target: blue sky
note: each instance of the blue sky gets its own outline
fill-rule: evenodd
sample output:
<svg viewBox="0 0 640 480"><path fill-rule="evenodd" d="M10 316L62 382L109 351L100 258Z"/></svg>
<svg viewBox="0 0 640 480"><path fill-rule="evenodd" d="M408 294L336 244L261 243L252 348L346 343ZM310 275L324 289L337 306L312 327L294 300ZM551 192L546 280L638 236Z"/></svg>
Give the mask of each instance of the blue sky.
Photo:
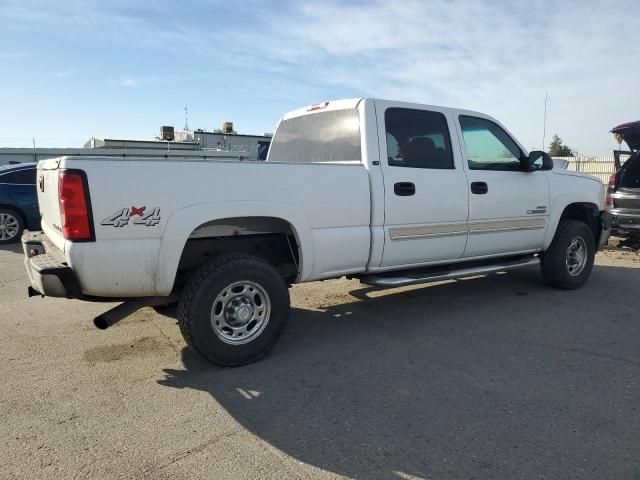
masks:
<svg viewBox="0 0 640 480"><path fill-rule="evenodd" d="M189 106L189 127L212 129L231 119L239 132L256 134L273 131L279 117L286 111L327 99L370 96L481 110L498 118L529 148L541 146L545 91L549 92L547 143L554 132L579 152L591 155L609 154L616 145L608 131L616 124L640 119L640 66L638 62L640 3L635 0L603 1L526 1L520 2L435 0L238 2L210 0L201 2L64 0L57 2L30 0L0 0L0 146L29 146L33 136L39 146L79 146L91 136L151 138L163 124L184 127L184 104Z"/></svg>

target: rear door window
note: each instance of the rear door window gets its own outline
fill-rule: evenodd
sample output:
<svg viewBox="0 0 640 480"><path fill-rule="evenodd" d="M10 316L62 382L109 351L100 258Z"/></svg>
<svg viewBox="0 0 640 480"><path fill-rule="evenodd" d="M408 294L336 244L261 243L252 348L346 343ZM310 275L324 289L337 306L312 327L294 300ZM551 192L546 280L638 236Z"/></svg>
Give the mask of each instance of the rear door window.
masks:
<svg viewBox="0 0 640 480"><path fill-rule="evenodd" d="M388 108L385 112L385 122L387 145L387 158L389 166L400 167L434 169L453 169L454 165L448 126L445 116L441 113L407 108Z"/></svg>

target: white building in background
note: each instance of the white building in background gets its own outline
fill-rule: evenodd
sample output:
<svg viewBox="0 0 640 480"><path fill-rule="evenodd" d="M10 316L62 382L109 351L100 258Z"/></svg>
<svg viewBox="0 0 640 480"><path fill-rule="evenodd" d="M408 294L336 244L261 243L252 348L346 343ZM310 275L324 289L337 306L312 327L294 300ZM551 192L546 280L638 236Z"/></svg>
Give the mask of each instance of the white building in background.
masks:
<svg viewBox="0 0 640 480"><path fill-rule="evenodd" d="M221 130L210 132L202 130L184 130L174 131L173 127L162 127L158 136L153 140L105 138L91 138L85 143L83 148L0 148L0 165L38 161L63 156L92 156L141 157L162 159L167 158L190 158L250 161L265 160L271 138L270 133L262 136L237 134L233 129L233 125L227 121Z"/></svg>
<svg viewBox="0 0 640 480"><path fill-rule="evenodd" d="M259 160L265 160L272 134L256 135L251 135L239 134L234 130L232 122L225 122L222 129L216 130L211 132L200 129L194 130L176 130L174 138L176 142L185 143L193 142L197 144L204 150L215 150L227 152L233 152L249 154ZM164 133L161 128L161 135Z"/></svg>

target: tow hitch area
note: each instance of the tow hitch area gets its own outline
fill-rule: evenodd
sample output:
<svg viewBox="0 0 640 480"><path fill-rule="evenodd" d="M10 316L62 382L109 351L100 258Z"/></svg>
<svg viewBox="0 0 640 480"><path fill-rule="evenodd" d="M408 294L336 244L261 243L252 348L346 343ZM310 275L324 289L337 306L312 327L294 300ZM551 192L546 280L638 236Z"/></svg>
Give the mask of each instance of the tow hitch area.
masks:
<svg viewBox="0 0 640 480"><path fill-rule="evenodd" d="M41 293L36 290L31 286L30 285L27 289L28 297L30 298L36 296L45 297Z"/></svg>
<svg viewBox="0 0 640 480"><path fill-rule="evenodd" d="M140 309L145 307L169 304L178 301L179 297L178 295L171 295L166 297L145 297L130 299L94 318L94 325L99 329L104 330Z"/></svg>

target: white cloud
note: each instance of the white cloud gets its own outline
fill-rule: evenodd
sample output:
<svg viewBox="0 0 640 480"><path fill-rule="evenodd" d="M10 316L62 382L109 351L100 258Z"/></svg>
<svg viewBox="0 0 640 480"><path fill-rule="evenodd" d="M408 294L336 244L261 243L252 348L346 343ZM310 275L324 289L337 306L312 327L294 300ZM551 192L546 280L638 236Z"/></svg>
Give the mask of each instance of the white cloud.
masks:
<svg viewBox="0 0 640 480"><path fill-rule="evenodd" d="M481 110L495 116L508 126L527 147L542 147L543 112L545 92L549 93L547 141L554 132L582 153L608 154L614 145L608 130L617 123L640 118L640 95L636 94L640 67L635 61L636 47L640 42L640 31L628 19L640 15L640 4L633 0L589 2L567 1L559 3L550 0L525 2L463 1L378 0L347 5L336 1L293 3L293 8L259 12L260 21L250 31L192 26L165 33L165 37L206 59L221 61L226 68L242 68L251 63L256 71L279 75L284 84L304 83L311 91L348 91L350 95L373 96ZM323 98L310 98L304 103L312 103Z"/></svg>
<svg viewBox="0 0 640 480"><path fill-rule="evenodd" d="M585 153L607 153L613 145L607 132L615 124L640 116L640 96L637 92L640 67L634 60L640 34L633 23L627 21L640 7L636 2L601 2L596 5L579 2L530 2L519 4L487 2L387 0L344 7L335 2L301 4L295 15L272 17L271 34L256 46L266 54L296 64L321 82L343 85L368 95L477 109L495 115L511 128L527 146L541 146L543 112L545 91L549 92L550 102L548 132L560 134L567 142Z"/></svg>
<svg viewBox="0 0 640 480"><path fill-rule="evenodd" d="M193 58L195 67L227 70L249 79L242 88L263 88L269 74L273 93L286 98L292 90L304 105L329 97L362 95L456 106L484 111L497 117L511 129L527 147L541 147L543 109L545 92L549 92L548 138L556 132L571 146L586 153L605 154L615 145L607 132L615 124L640 118L640 96L637 92L640 67L635 59L640 32L631 20L640 16L640 4L635 0L600 0L596 2L537 0L519 2L480 0L377 0L348 4L336 1L295 1L268 8L257 2L239 5L213 0L208 7L182 8L170 3L155 2L153 9L135 14L126 0L110 2L70 0L53 4L39 0L6 0L0 8L0 20L14 28L36 27L64 31L81 39L87 34L103 39L105 45L148 50L150 58L165 58L176 55ZM133 87L154 80L154 76L136 74L108 81L112 86ZM189 72L180 72L188 80Z"/></svg>
<svg viewBox="0 0 640 480"><path fill-rule="evenodd" d="M55 77L60 78L65 78L70 76L76 73L78 71L74 68L70 68L65 70L59 71L55 73Z"/></svg>
<svg viewBox="0 0 640 480"><path fill-rule="evenodd" d="M125 75L118 77L110 78L108 81L108 85L112 87L131 88L139 87L144 85L146 86L158 82L162 82L166 80L165 77L153 74L146 75Z"/></svg>
<svg viewBox="0 0 640 480"><path fill-rule="evenodd" d="M117 86L122 87L135 87L139 85L140 80L136 78L130 77L123 77L117 82Z"/></svg>

